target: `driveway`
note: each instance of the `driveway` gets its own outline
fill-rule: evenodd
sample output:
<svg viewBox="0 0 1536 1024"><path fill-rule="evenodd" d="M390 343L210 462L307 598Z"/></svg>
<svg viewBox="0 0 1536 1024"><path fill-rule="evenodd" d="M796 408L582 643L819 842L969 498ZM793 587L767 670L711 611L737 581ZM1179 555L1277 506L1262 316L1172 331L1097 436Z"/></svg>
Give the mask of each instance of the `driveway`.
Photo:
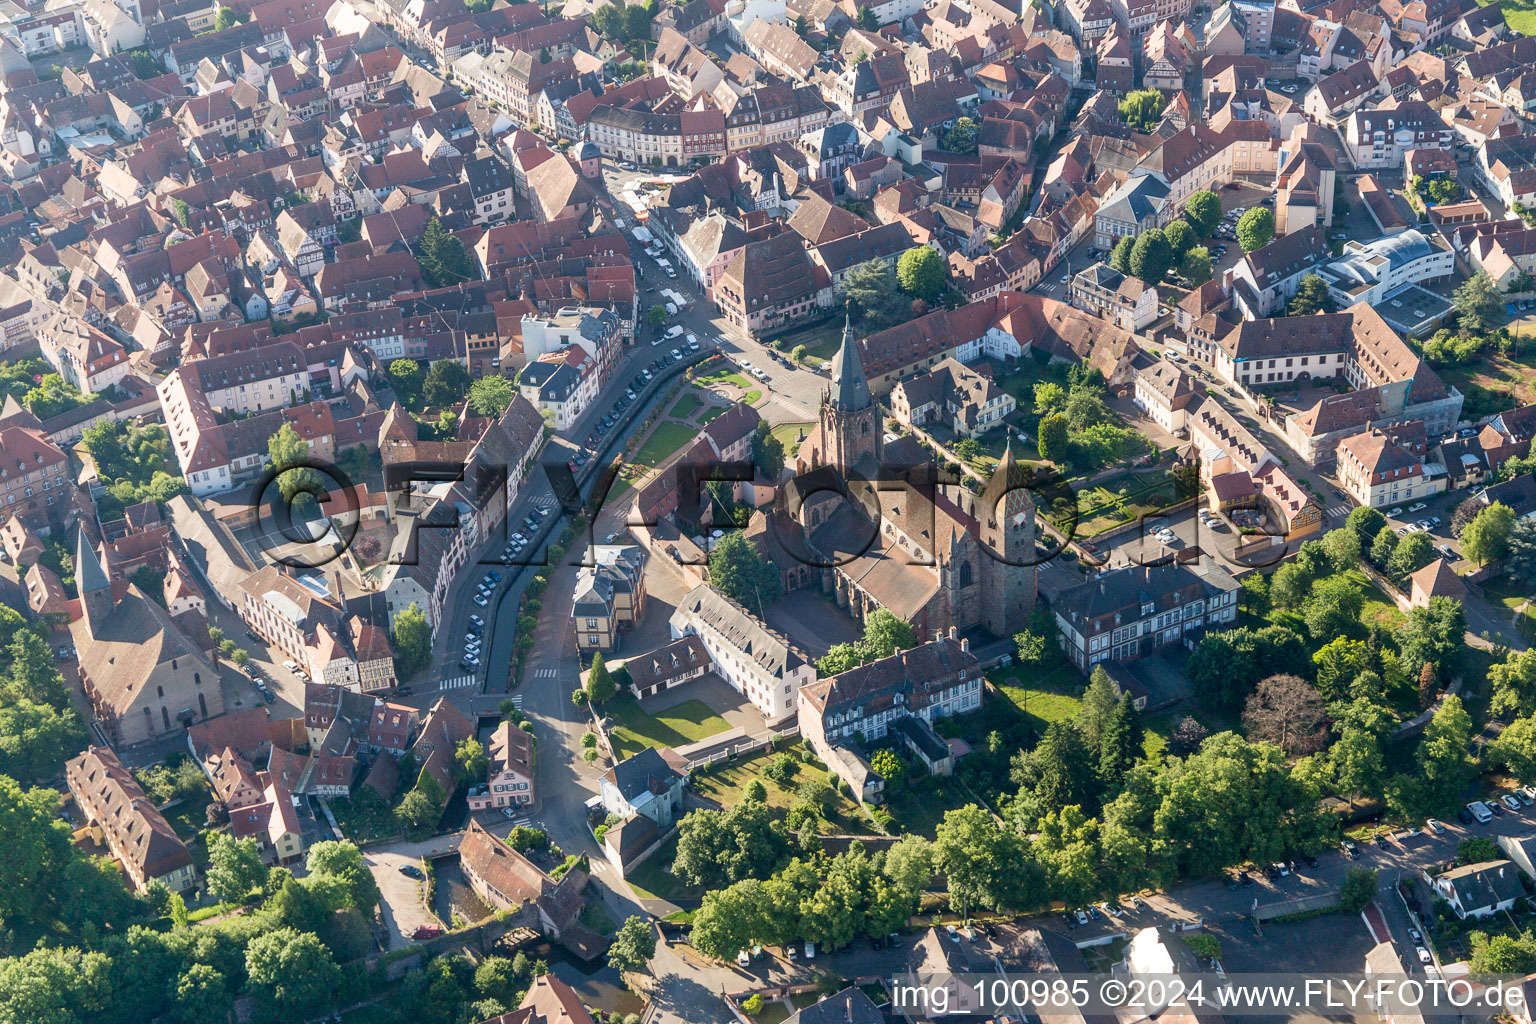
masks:
<svg viewBox="0 0 1536 1024"><path fill-rule="evenodd" d="M393 950L410 945L410 936L419 926L427 924L442 925L424 903L424 883L401 873L400 868L406 865L420 866L423 854L447 852L456 849L460 834L456 833L417 843L405 842L364 850L364 860L380 889L382 914L389 933L389 948Z"/></svg>

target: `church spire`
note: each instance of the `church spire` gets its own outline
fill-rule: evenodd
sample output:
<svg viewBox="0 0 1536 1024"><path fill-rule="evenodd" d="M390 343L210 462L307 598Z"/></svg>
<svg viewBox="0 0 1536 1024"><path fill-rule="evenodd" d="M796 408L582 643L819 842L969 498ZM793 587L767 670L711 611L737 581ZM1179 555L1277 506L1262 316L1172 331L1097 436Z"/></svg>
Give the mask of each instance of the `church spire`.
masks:
<svg viewBox="0 0 1536 1024"><path fill-rule="evenodd" d="M78 528L74 565L77 587L83 616L86 628L93 637L97 636L113 608L111 583L92 546L83 523Z"/></svg>
<svg viewBox="0 0 1536 1024"><path fill-rule="evenodd" d="M873 405L873 398L858 355L858 349L851 326L851 310L845 315L845 327L841 345L832 365L833 403L845 413L863 410Z"/></svg>

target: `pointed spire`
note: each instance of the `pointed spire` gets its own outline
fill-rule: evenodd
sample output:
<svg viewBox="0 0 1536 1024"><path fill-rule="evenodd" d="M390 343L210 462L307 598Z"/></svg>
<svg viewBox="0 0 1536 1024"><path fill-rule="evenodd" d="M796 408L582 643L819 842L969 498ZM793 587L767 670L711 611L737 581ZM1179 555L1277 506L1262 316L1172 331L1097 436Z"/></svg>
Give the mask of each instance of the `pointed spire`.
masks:
<svg viewBox="0 0 1536 1024"><path fill-rule="evenodd" d="M74 567L78 593L82 595L99 590L110 590L110 583L88 539L83 523L78 530Z"/></svg>
<svg viewBox="0 0 1536 1024"><path fill-rule="evenodd" d="M832 372L834 404L845 412L859 411L873 405L873 399L861 363L851 324L851 309L845 313L845 328L841 344L833 363Z"/></svg>

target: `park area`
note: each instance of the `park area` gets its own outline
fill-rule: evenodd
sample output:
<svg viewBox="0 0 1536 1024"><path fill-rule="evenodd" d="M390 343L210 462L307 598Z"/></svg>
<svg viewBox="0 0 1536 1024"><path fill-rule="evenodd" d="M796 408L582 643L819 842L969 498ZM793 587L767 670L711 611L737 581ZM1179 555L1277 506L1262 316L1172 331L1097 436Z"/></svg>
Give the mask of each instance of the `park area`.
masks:
<svg viewBox="0 0 1536 1024"><path fill-rule="evenodd" d="M814 763L800 763L786 786L773 781L766 774L769 764L779 755L770 749L744 760L733 760L697 770L693 774L691 784L693 791L702 798L728 808L743 800L746 788L757 779L764 783L767 805L776 811L787 812L798 798L796 789L807 782L824 782L836 790L836 781L827 770ZM839 834L873 834L857 804L842 792L835 792L824 817L821 831Z"/></svg>
<svg viewBox="0 0 1536 1024"><path fill-rule="evenodd" d="M1163 467L1117 474L1098 482L1089 484L1079 480L1067 482L1076 496L1076 514L1075 535L1080 538L1092 537L1124 524L1161 511L1180 501L1177 485L1171 473ZM1062 499L1057 499L1052 505L1048 518L1060 529L1066 529L1072 525L1071 513L1064 504L1057 508Z"/></svg>

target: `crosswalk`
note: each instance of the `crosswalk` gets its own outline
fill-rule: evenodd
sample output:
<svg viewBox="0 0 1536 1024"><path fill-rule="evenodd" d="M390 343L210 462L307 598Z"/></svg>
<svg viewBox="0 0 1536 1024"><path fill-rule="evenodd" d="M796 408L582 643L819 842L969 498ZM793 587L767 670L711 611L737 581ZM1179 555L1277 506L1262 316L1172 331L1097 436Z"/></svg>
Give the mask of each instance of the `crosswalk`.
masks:
<svg viewBox="0 0 1536 1024"><path fill-rule="evenodd" d="M1343 503L1334 506L1330 506L1326 509L1326 513L1331 516L1338 517L1347 517L1353 506L1347 503Z"/></svg>
<svg viewBox="0 0 1536 1024"><path fill-rule="evenodd" d="M558 676L558 669L554 668L540 668L533 671L532 677L537 679L552 678Z"/></svg>
<svg viewBox="0 0 1536 1024"><path fill-rule="evenodd" d="M467 688L475 684L476 677L473 675L464 675L444 680L440 685L440 689L445 690Z"/></svg>
<svg viewBox="0 0 1536 1024"><path fill-rule="evenodd" d="M518 710L522 709L523 698L521 694L513 694L510 698L513 707Z"/></svg>
<svg viewBox="0 0 1536 1024"><path fill-rule="evenodd" d="M512 823L513 827L530 827L532 824L532 819L527 817L519 817L521 818L514 819Z"/></svg>
<svg viewBox="0 0 1536 1024"><path fill-rule="evenodd" d="M551 494L540 494L533 498L532 503L538 507L554 509L558 503L556 498Z"/></svg>

